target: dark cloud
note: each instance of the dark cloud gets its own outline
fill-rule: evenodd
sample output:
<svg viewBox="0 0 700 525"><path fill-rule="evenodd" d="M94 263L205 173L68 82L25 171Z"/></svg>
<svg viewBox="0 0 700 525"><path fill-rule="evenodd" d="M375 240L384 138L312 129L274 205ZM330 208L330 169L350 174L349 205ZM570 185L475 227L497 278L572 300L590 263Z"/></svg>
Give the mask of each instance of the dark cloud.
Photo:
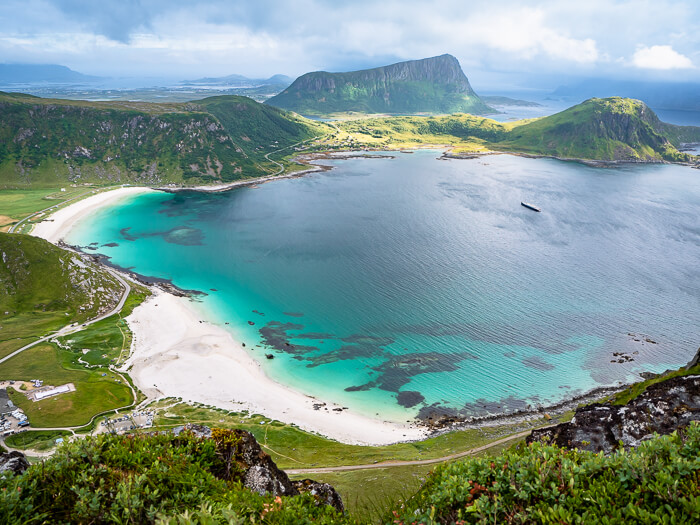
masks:
<svg viewBox="0 0 700 525"><path fill-rule="evenodd" d="M84 25L88 30L119 42L128 43L131 35L137 29L143 30L150 28L151 18L170 4L175 4L179 2L147 2L139 0L98 1L90 0L54 0L55 6L68 16Z"/></svg>

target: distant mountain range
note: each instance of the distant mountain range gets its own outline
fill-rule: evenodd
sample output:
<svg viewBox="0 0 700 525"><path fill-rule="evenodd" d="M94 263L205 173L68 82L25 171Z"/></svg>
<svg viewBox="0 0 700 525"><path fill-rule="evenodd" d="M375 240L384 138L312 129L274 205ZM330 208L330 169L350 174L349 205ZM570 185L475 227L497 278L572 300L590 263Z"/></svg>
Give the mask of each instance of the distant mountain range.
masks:
<svg viewBox="0 0 700 525"><path fill-rule="evenodd" d="M195 85L210 85L234 87L255 87L265 85L271 85L288 86L292 83L293 79L284 75L278 74L266 79L253 79L237 74L233 74L222 77L208 77L192 80L183 81L182 84Z"/></svg>
<svg viewBox="0 0 700 525"><path fill-rule="evenodd" d="M101 77L85 75L75 71L65 66L57 65L13 64L0 64L0 84L19 84L40 82L55 83L73 83L94 82L102 80Z"/></svg>
<svg viewBox="0 0 700 525"><path fill-rule="evenodd" d="M437 114L466 113L487 114L496 112L482 101L472 88L457 59L449 54L440 56L403 62L376 68L344 73L314 72L305 74L298 78L286 89L266 102L271 105L306 115L322 115L347 112L390 114L407 114L426 113Z"/></svg>
<svg viewBox="0 0 700 525"><path fill-rule="evenodd" d="M572 85L559 87L551 94L556 97L580 100L595 97L602 98L614 96L618 96L638 99L643 101L649 106L660 109L691 111L700 111L700 84L694 83L646 82L608 80L609 79L591 79Z"/></svg>

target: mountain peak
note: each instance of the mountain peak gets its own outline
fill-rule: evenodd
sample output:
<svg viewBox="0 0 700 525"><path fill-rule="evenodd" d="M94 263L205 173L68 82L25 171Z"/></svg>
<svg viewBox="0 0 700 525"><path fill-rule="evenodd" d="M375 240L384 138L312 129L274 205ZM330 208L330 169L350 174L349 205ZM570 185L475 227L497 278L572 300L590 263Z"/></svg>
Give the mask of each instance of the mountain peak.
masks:
<svg viewBox="0 0 700 525"><path fill-rule="evenodd" d="M339 112L388 113L454 113L459 112L482 113L492 112L491 108L482 102L471 87L457 59L453 55L445 54L435 57L406 61L370 69L338 73L324 71L308 73L298 78L285 90L266 102L272 105L305 114L319 114Z"/></svg>

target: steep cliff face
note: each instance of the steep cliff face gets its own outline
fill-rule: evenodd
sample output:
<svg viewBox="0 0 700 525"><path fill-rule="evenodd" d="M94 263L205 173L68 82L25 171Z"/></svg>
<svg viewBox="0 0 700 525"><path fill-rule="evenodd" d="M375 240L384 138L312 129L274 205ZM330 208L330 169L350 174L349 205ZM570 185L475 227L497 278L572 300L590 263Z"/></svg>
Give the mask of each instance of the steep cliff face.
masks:
<svg viewBox="0 0 700 525"><path fill-rule="evenodd" d="M344 73L312 72L300 77L288 88L266 102L271 105L305 114L318 114L351 111L370 113L455 113L459 112L480 113L494 112L482 102L471 87L456 58L447 54L436 57L403 62L377 68Z"/></svg>

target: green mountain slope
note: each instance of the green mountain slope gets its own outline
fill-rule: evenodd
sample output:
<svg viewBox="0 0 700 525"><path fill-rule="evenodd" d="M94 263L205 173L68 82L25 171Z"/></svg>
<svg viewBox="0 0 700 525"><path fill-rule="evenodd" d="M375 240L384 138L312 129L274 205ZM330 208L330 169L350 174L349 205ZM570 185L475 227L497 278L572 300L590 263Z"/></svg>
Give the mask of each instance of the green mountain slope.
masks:
<svg viewBox="0 0 700 525"><path fill-rule="evenodd" d="M448 54L420 60L409 61L372 69L341 73L317 72L308 73L295 80L292 85L265 103L302 114L317 115L344 112L377 113L424 113L445 114L462 112L481 114L495 112L484 104L471 87L456 58Z"/></svg>
<svg viewBox="0 0 700 525"><path fill-rule="evenodd" d="M616 97L602 99L591 99L559 113L522 125L516 125L504 140L493 146L498 149L569 158L591 159L610 161L689 161L692 157L677 151L676 147L685 141L690 142L700 140L700 128L662 123L653 111L641 101Z"/></svg>
<svg viewBox="0 0 700 525"><path fill-rule="evenodd" d="M25 235L0 233L0 358L8 354L39 336L74 322L82 322L98 315L117 304L123 290L112 276L76 255L60 249L45 240Z"/></svg>
<svg viewBox="0 0 700 525"><path fill-rule="evenodd" d="M4 186L31 183L36 185L60 182L134 182L149 183L186 182L190 183L223 182L274 173L279 167L265 158L265 154L314 136L316 125L274 108L264 106L244 97L231 96L215 97L194 103L174 104L158 104L127 102L91 102L42 99L25 95L0 94L0 183Z"/></svg>

